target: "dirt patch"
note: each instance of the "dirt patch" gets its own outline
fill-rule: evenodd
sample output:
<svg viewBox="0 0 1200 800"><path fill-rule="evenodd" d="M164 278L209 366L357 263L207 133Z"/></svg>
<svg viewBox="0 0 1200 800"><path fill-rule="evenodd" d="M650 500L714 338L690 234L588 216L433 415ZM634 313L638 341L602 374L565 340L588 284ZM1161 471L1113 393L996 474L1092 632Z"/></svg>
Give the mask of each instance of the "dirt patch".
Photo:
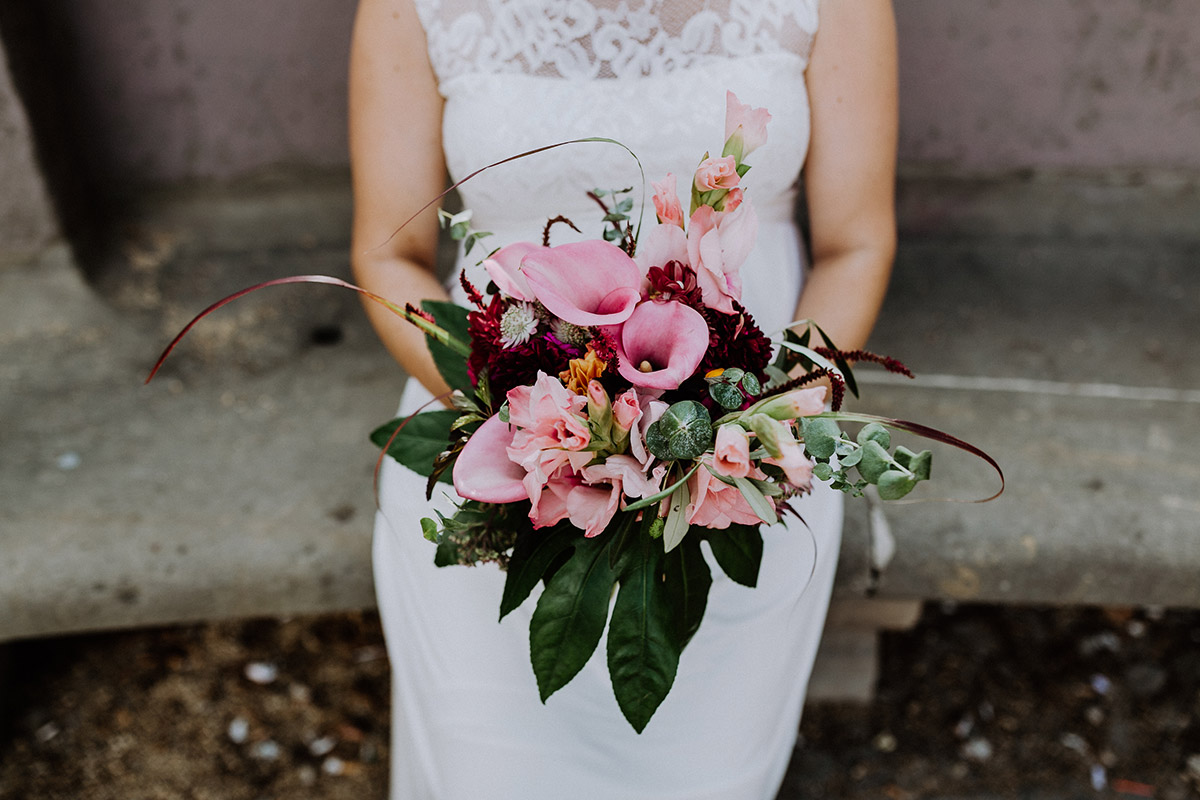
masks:
<svg viewBox="0 0 1200 800"><path fill-rule="evenodd" d="M865 709L823 705L809 707L781 798L886 798L893 800L960 797L1045 798L1150 797L1171 800L1200 796L1200 613L1084 609L1058 610L930 606L916 630L884 636L883 675L876 702ZM250 621L20 643L9 648L4 694L8 712L0 736L0 797L29 800L74 799L368 800L386 796L389 673L377 617L370 613L280 621Z"/></svg>

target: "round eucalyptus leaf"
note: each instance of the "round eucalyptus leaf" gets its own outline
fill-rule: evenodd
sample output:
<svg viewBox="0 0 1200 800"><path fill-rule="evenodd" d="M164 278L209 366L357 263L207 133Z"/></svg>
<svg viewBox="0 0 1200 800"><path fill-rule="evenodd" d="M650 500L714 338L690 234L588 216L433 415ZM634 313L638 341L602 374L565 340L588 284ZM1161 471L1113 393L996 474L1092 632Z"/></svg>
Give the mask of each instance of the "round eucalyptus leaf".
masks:
<svg viewBox="0 0 1200 800"><path fill-rule="evenodd" d="M740 408L745 398L736 386L729 383L719 382L710 384L709 389L710 396L723 408L729 410L736 410Z"/></svg>
<svg viewBox="0 0 1200 800"><path fill-rule="evenodd" d="M825 418L802 417L801 421L805 450L811 457L819 459L827 459L835 453L838 438L840 438L841 432L835 421Z"/></svg>
<svg viewBox="0 0 1200 800"><path fill-rule="evenodd" d="M671 455L674 459L686 460L695 459L707 451L713 440L711 418L707 409L696 401L686 400L672 404L656 423L668 444Z"/></svg>
<svg viewBox="0 0 1200 800"><path fill-rule="evenodd" d="M909 475L898 470L887 470L879 478L877 486L880 497L884 500L897 500L908 494L916 486L916 481Z"/></svg>
<svg viewBox="0 0 1200 800"><path fill-rule="evenodd" d="M861 449L861 459L857 466L860 474L867 482L874 484L878 482L880 478L892 465L892 459L886 450L875 441L868 441Z"/></svg>
<svg viewBox="0 0 1200 800"><path fill-rule="evenodd" d="M853 467L859 464L862 458L863 453L863 449L859 447L855 447L849 452L844 455L839 455L839 465L843 468L848 468Z"/></svg>
<svg viewBox="0 0 1200 800"><path fill-rule="evenodd" d="M661 460L671 460L673 457L671 453L670 444L667 438L663 433L658 420L649 426L646 433L645 442L647 448L653 455Z"/></svg>
<svg viewBox="0 0 1200 800"><path fill-rule="evenodd" d="M870 441L875 441L885 450L890 447L891 439L889 431L882 425L878 423L873 422L864 426L859 432L857 438L858 443L865 446Z"/></svg>
<svg viewBox="0 0 1200 800"><path fill-rule="evenodd" d="M741 387L746 393L752 396L758 395L762 389L761 384L757 377L751 373L746 373L741 380Z"/></svg>
<svg viewBox="0 0 1200 800"><path fill-rule="evenodd" d="M828 480L832 478L834 474L833 468L827 463L822 462L814 465L812 472L813 475L820 480Z"/></svg>

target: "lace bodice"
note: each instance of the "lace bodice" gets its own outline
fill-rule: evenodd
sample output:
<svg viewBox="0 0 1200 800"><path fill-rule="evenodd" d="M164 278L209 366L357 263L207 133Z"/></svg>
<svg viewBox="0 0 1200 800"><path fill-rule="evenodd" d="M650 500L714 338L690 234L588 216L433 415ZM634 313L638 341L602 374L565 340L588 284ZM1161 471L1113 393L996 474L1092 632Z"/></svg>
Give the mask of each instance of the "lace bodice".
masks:
<svg viewBox="0 0 1200 800"><path fill-rule="evenodd" d="M701 60L771 53L790 53L806 59L817 25L816 1L775 0L553 0L418 0L418 10L427 35L431 60L441 82L470 73L508 73L574 79L648 77L691 67Z"/></svg>

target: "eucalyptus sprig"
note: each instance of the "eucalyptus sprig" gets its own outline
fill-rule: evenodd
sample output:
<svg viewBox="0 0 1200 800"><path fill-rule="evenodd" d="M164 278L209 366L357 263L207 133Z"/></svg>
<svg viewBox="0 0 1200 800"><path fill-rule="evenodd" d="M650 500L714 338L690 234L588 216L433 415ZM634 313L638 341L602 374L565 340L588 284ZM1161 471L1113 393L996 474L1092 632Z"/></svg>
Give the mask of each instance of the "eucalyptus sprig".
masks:
<svg viewBox="0 0 1200 800"><path fill-rule="evenodd" d="M918 482L930 479L932 452L927 450L916 453L902 446L889 453L891 435L883 425L873 422L865 425L853 440L841 430L836 421L830 417L819 416L801 418L801 428L806 452L816 462L812 474L820 480L830 481L832 488L857 496L861 496L866 486L875 484L883 500L898 500L913 490ZM857 470L857 478L850 473ZM836 455L836 468L833 460Z"/></svg>

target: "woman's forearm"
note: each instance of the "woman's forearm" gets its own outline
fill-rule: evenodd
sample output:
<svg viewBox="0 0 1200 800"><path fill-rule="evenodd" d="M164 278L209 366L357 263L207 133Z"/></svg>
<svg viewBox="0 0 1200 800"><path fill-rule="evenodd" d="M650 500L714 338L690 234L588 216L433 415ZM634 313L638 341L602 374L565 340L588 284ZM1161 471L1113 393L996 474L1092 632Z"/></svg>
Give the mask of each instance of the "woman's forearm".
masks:
<svg viewBox="0 0 1200 800"><path fill-rule="evenodd" d="M438 371L426 344L425 335L412 324L375 302L369 301L365 305L368 317L389 352L411 377L417 380L436 396L448 392L449 388ZM364 263L355 263L355 275L362 287L402 306L409 302L418 307L421 301L426 299L447 300L448 296L444 288L431 271L413 262L399 258L381 258Z"/></svg>
<svg viewBox="0 0 1200 800"><path fill-rule="evenodd" d="M817 259L813 269L807 278L794 318L813 320L828 334L840 349L852 350L864 347L878 316L885 294L893 256L892 247L851 250Z"/></svg>

